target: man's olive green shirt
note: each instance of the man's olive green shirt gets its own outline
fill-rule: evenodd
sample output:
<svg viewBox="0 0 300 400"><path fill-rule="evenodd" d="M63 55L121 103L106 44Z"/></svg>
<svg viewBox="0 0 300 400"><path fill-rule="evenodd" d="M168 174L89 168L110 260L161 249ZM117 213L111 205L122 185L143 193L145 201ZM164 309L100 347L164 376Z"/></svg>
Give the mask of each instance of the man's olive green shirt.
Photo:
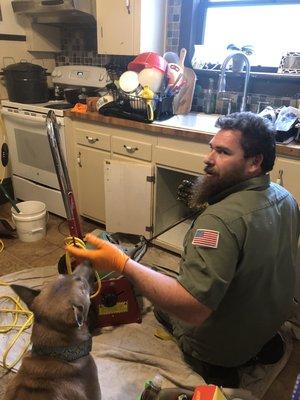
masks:
<svg viewBox="0 0 300 400"><path fill-rule="evenodd" d="M175 335L183 351L196 358L213 364L228 367L241 365L257 354L261 348L274 334L288 316L294 293L296 253L300 222L298 205L290 193L279 185L270 183L269 175L263 175L243 182L219 194L193 223L184 240L184 248L178 280L182 286L203 304L213 310L211 316L200 326L192 326L171 317ZM192 244L197 229L212 230L219 232L219 238L217 249Z"/></svg>

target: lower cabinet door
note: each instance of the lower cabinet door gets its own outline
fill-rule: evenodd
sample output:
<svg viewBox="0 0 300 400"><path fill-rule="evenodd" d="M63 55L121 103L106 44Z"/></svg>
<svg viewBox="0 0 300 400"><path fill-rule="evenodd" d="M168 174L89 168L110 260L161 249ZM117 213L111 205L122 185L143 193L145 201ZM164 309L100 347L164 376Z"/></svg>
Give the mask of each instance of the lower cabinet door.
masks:
<svg viewBox="0 0 300 400"><path fill-rule="evenodd" d="M152 165L148 163L128 161L121 161L114 159L105 161L105 169L104 173L105 181L105 198L106 220L106 230L109 232L117 232L141 235L150 238L152 230L152 203L153 183L151 178L152 174Z"/></svg>
<svg viewBox="0 0 300 400"><path fill-rule="evenodd" d="M104 181L104 161L110 158L110 152L100 150L83 146L76 144L77 168L78 199L80 214L89 218L105 223L105 204Z"/></svg>

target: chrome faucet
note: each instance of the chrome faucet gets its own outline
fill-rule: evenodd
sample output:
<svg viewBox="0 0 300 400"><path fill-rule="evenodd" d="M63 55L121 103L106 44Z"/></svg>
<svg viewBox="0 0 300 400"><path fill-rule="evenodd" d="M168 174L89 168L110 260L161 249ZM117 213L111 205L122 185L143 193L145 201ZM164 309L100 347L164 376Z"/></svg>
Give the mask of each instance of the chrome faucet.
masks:
<svg viewBox="0 0 300 400"><path fill-rule="evenodd" d="M221 73L219 78L218 87L218 92L225 92L226 86L226 67L229 61L236 55L242 56L244 59L246 66L246 72L245 77L243 94L242 101L240 109L241 112L246 110L247 91L250 75L250 63L248 58L243 52L237 51L228 55L223 62L221 69Z"/></svg>

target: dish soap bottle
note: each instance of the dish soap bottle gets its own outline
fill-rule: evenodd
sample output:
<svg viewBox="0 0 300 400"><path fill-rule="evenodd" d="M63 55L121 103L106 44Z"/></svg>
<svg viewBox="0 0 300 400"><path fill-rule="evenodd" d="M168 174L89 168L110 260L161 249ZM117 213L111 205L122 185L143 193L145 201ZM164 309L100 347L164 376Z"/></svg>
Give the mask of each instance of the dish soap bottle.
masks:
<svg viewBox="0 0 300 400"><path fill-rule="evenodd" d="M151 380L146 382L145 384L145 388L141 395L140 400L153 400L157 399L158 393L160 392L163 379L161 375L160 374L156 374L154 378Z"/></svg>
<svg viewBox="0 0 300 400"><path fill-rule="evenodd" d="M210 114L214 113L215 109L215 95L213 91L214 83L214 82L213 78L209 78L209 85L207 90L204 96L203 109L204 113L209 114Z"/></svg>

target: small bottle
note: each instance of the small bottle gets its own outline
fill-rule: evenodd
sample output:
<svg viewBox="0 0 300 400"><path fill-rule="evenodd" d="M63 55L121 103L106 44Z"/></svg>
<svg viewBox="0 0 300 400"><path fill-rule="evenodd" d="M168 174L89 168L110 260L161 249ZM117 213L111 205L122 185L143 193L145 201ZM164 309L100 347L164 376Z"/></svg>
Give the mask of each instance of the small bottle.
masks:
<svg viewBox="0 0 300 400"><path fill-rule="evenodd" d="M145 383L145 388L141 395L140 400L153 400L157 399L158 393L160 392L163 379L161 375L160 374L156 374L154 378L151 380Z"/></svg>
<svg viewBox="0 0 300 400"><path fill-rule="evenodd" d="M204 96L203 109L204 113L209 114L210 114L214 113L215 109L215 95L213 91L214 83L214 82L213 78L209 78L209 85L207 90Z"/></svg>

